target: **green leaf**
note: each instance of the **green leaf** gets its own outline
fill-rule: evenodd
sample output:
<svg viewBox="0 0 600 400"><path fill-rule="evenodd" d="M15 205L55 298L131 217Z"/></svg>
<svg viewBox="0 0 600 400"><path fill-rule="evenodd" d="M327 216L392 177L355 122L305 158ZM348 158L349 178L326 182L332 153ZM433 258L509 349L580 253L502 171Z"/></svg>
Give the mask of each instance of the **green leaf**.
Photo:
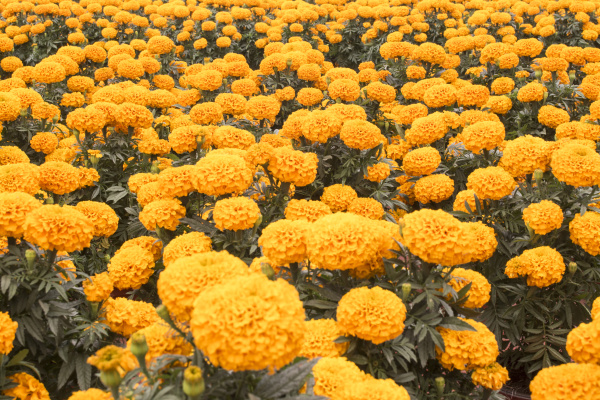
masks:
<svg viewBox="0 0 600 400"><path fill-rule="evenodd" d="M87 358L85 354L78 354L75 359L76 371L78 385L81 390L86 390L90 388L91 384L92 370L91 365L87 363Z"/></svg>
<svg viewBox="0 0 600 400"><path fill-rule="evenodd" d="M258 384L254 392L254 395L267 399L275 398L287 395L291 392L295 392L300 389L309 374L311 373L312 369L319 359L315 359L311 360L301 361L286 368L273 375L266 375Z"/></svg>
<svg viewBox="0 0 600 400"><path fill-rule="evenodd" d="M469 324L456 317L444 317L441 322L438 326L456 331L477 331Z"/></svg>
<svg viewBox="0 0 600 400"><path fill-rule="evenodd" d="M71 376L75 369L75 363L73 362L63 362L58 374L58 380L57 385L59 389L63 387L67 382L70 376Z"/></svg>
<svg viewBox="0 0 600 400"><path fill-rule="evenodd" d="M19 364L22 360L24 360L27 355L30 351L28 349L24 349L19 352L8 362L6 366L9 367Z"/></svg>

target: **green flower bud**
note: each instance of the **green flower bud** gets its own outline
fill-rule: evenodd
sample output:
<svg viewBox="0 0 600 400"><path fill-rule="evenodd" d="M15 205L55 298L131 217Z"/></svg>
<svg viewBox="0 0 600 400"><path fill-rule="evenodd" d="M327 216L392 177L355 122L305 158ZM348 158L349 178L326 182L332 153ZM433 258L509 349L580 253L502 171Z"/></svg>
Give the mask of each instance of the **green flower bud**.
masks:
<svg viewBox="0 0 600 400"><path fill-rule="evenodd" d="M51 196L50 196L46 198L46 204L54 204L54 198Z"/></svg>
<svg viewBox="0 0 600 400"><path fill-rule="evenodd" d="M158 162L154 162L151 167L150 173L156 174L160 173L160 170L158 166Z"/></svg>
<svg viewBox="0 0 600 400"><path fill-rule="evenodd" d="M576 79L576 75L575 70L574 72L573 70L569 72L569 77L570 81L574 81Z"/></svg>
<svg viewBox="0 0 600 400"><path fill-rule="evenodd" d="M195 398L199 396L203 393L205 389L205 385L201 369L196 366L191 366L186 369L184 373L183 390L186 395L190 397Z"/></svg>
<svg viewBox="0 0 600 400"><path fill-rule="evenodd" d="M409 283L405 283L401 285L402 295L402 300L405 301L408 297L412 289L412 285Z"/></svg>
<svg viewBox="0 0 600 400"><path fill-rule="evenodd" d="M119 373L116 369L112 369L112 370L101 371L100 378L103 384L108 387L111 388L115 388L119 386L122 380L122 379Z"/></svg>
<svg viewBox="0 0 600 400"><path fill-rule="evenodd" d="M543 178L543 176L544 172L540 169L539 168L534 171L534 176L535 180L539 183Z"/></svg>
<svg viewBox="0 0 600 400"><path fill-rule="evenodd" d="M28 114L28 109L26 108L22 108L20 112L20 116L22 117L26 117Z"/></svg>
<svg viewBox="0 0 600 400"><path fill-rule="evenodd" d="M132 335L131 340L131 351L137 359L144 358L148 351L149 350L146 339L144 334L140 332L137 332Z"/></svg>
<svg viewBox="0 0 600 400"><path fill-rule="evenodd" d="M444 393L445 385L445 379L442 377L437 377L435 380L435 384L438 396L440 396Z"/></svg>
<svg viewBox="0 0 600 400"><path fill-rule="evenodd" d="M578 267L577 263L572 261L568 265L568 269L569 273L573 275L577 271Z"/></svg>
<svg viewBox="0 0 600 400"><path fill-rule="evenodd" d="M27 262L27 266L29 269L33 268L33 263L34 263L37 256L36 252L34 250L30 249L29 249L25 251L25 257Z"/></svg>
<svg viewBox="0 0 600 400"><path fill-rule="evenodd" d="M540 79L542 76L542 72L541 70L537 70L534 72L534 76L535 74L536 79Z"/></svg>
<svg viewBox="0 0 600 400"><path fill-rule="evenodd" d="M275 272L271 265L267 263L262 262L264 263L261 263L261 269L262 273L270 279L275 275Z"/></svg>
<svg viewBox="0 0 600 400"><path fill-rule="evenodd" d="M171 317L169 312L166 306L162 305L161 305L156 308L157 313L161 319L162 319L170 325L174 324Z"/></svg>

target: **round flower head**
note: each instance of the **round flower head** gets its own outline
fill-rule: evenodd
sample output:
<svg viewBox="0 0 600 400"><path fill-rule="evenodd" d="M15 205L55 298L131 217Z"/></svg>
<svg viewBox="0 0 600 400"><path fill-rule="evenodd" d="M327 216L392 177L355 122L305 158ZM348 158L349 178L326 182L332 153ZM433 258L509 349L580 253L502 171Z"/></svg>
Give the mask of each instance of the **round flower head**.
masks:
<svg viewBox="0 0 600 400"><path fill-rule="evenodd" d="M431 175L420 178L416 183L414 187L414 192L416 200L423 204L426 204L431 202L438 203L452 196L454 192L454 181L446 175L440 174Z"/></svg>
<svg viewBox="0 0 600 400"><path fill-rule="evenodd" d="M595 320L589 323L582 323L568 334L566 348L571 358L576 362L582 364L588 363L593 364L600 364L600 321Z"/></svg>
<svg viewBox="0 0 600 400"><path fill-rule="evenodd" d="M34 195L40 190L39 181L39 173L38 166L28 163L23 163L4 165L0 165L0 192L21 192Z"/></svg>
<svg viewBox="0 0 600 400"><path fill-rule="evenodd" d="M267 368L280 368L293 360L301 351L305 329L304 323L305 313L297 291L294 287L282 280L271 281L263 275L256 274L248 277L237 278L226 283L208 289L199 295L194 304L191 323L191 328L196 345L210 361L214 365L233 371L256 370ZM216 314L222 318L215 318Z"/></svg>
<svg viewBox="0 0 600 400"><path fill-rule="evenodd" d="M215 203L215 207L213 211L213 218L218 229L223 230L234 230L232 231L244 230L252 228L261 214L258 205L251 199L244 197L237 197L233 198L220 200Z"/></svg>
<svg viewBox="0 0 600 400"><path fill-rule="evenodd" d="M482 262L487 260L493 256L498 244L495 232L493 228L484 224L484 223L480 221L474 222L465 222L463 226L471 237L473 241L471 258L470 262L478 261Z"/></svg>
<svg viewBox="0 0 600 400"><path fill-rule="evenodd" d="M469 189L468 190L464 190L457 193L455 200L453 204L453 211L460 211L468 213L476 212L477 207L475 198L477 194L473 190ZM465 202L469 205L470 210L466 208ZM480 205L483 206L483 204L480 199Z"/></svg>
<svg viewBox="0 0 600 400"><path fill-rule="evenodd" d="M0 236L19 238L23 236L24 230L24 224L28 214L41 206L40 202L32 196L26 193L18 192L5 192L0 194Z"/></svg>
<svg viewBox="0 0 600 400"><path fill-rule="evenodd" d="M325 187L323 193L321 197L321 201L330 207L331 211L334 212L345 211L352 201L358 197L357 193L352 187L340 184L336 184L331 186Z"/></svg>
<svg viewBox="0 0 600 400"><path fill-rule="evenodd" d="M39 181L40 187L44 190L60 195L73 192L79 188L80 181L79 178L79 170L66 162L58 161L51 161L43 164L39 167Z"/></svg>
<svg viewBox="0 0 600 400"><path fill-rule="evenodd" d="M13 344L18 326L18 323L12 320L7 312L0 312L0 355L7 355L11 352L13 348ZM336 339L337 337L332 339Z"/></svg>
<svg viewBox="0 0 600 400"><path fill-rule="evenodd" d="M172 315L181 321L190 321L194 301L200 293L210 287L221 284L237 277L249 275L250 271L246 264L241 260L225 251L219 252L210 252L210 251L186 257L182 257L173 262L161 273L157 284L159 297Z"/></svg>
<svg viewBox="0 0 600 400"><path fill-rule="evenodd" d="M447 266L453 266L465 263L470 261L473 253L472 244L473 235L466 225L442 210L435 210L423 209L403 216L405 225L402 233L404 241L410 252L427 262Z"/></svg>
<svg viewBox="0 0 600 400"><path fill-rule="evenodd" d="M365 217L371 219L375 220L379 220L384 217L385 212L384 208L380 202L373 198L357 198L352 201L348 207L347 212Z"/></svg>
<svg viewBox="0 0 600 400"><path fill-rule="evenodd" d="M472 369L486 366L494 363L499 353L498 346L494 334L483 324L473 320L460 318L473 327L476 331L457 331L446 328L437 328L444 340L445 350L443 351L438 347L436 347L437 358L444 368L451 370L455 368L459 370Z"/></svg>
<svg viewBox="0 0 600 400"><path fill-rule="evenodd" d="M194 187L201 193L211 196L216 196L233 193L240 193L246 190L252 182L253 172L248 166L242 157L235 155L224 155L212 156L203 157L196 165L196 172L193 178Z"/></svg>
<svg viewBox="0 0 600 400"><path fill-rule="evenodd" d="M471 376L473 384L482 386L485 388L493 390L500 390L505 383L509 380L508 370L496 362L495 362L487 366L476 368L473 371Z"/></svg>
<svg viewBox="0 0 600 400"><path fill-rule="evenodd" d="M128 248L133 247L139 247L146 250L150 251L153 255L154 261L158 261L161 257L162 249L162 242L154 237L146 236L141 236L136 238L128 240L121 245L120 249L115 252L115 255Z"/></svg>
<svg viewBox="0 0 600 400"><path fill-rule="evenodd" d="M181 235L171 240L167 246L165 246L163 254L163 262L166 268L167 267L180 258L208 252L212 250L212 244L211 239L201 232L190 232Z"/></svg>
<svg viewBox="0 0 600 400"><path fill-rule="evenodd" d="M558 149L552 155L551 165L553 175L560 181L572 186L579 187L586 187L600 184L600 155L593 150L583 145L577 144L569 144Z"/></svg>
<svg viewBox="0 0 600 400"><path fill-rule="evenodd" d="M9 377L11 381L17 385L17 386L5 390L1 393L9 398L20 399L50 400L50 396L44 385L34 377L24 372L20 372Z"/></svg>
<svg viewBox="0 0 600 400"><path fill-rule="evenodd" d="M556 204L547 200L543 200L539 203L535 203L530 205L523 210L523 220L537 235L544 235L552 231L561 227L563 220L563 213L561 208Z"/></svg>
<svg viewBox="0 0 600 400"><path fill-rule="evenodd" d="M600 365L567 363L542 369L534 378L530 383L531 397L532 400L584 400L600 398Z"/></svg>
<svg viewBox="0 0 600 400"><path fill-rule="evenodd" d="M595 320L600 320L600 297L598 297L594 300L591 312L592 320L597 321Z"/></svg>
<svg viewBox="0 0 600 400"><path fill-rule="evenodd" d="M352 102L358 99L360 95L360 86L358 82L354 80L350 79L336 79L329 84L327 89L330 97L335 100L340 99L343 101Z"/></svg>
<svg viewBox="0 0 600 400"><path fill-rule="evenodd" d="M42 152L45 154L49 154L53 152L57 147L59 142L57 137L54 133L48 132L39 132L30 139L30 145L35 151Z"/></svg>
<svg viewBox="0 0 600 400"><path fill-rule="evenodd" d="M343 394L344 392L343 398L347 400L410 400L410 397L407 391L403 387L398 385L391 379L369 379L359 382L350 382L344 389Z"/></svg>
<svg viewBox="0 0 600 400"><path fill-rule="evenodd" d="M584 251L585 251L593 256L600 254L600 213L588 211L582 216L581 214L577 213L574 218L569 224L570 238L573 243L582 247Z"/></svg>
<svg viewBox="0 0 600 400"><path fill-rule="evenodd" d="M551 148L548 142L540 138L534 137L529 135L525 135L516 139L508 141L504 144L503 155L500 161L500 165L513 176L524 176L532 173L537 169L546 170L550 161L550 152Z"/></svg>
<svg viewBox="0 0 600 400"><path fill-rule="evenodd" d="M413 121L410 129L405 132L406 141L412 146L431 144L445 136L449 129L447 123L445 122L441 113L435 113L427 116L418 118Z"/></svg>
<svg viewBox="0 0 600 400"><path fill-rule="evenodd" d="M560 125L566 123L570 121L570 117L567 111L561 109L550 105L546 105L541 107L538 113L538 120L541 124L554 129Z"/></svg>
<svg viewBox="0 0 600 400"><path fill-rule="evenodd" d="M555 283L560 282L565 271L565 264L562 256L558 251L547 246L543 246L533 249L525 250L522 254L509 260L506 266L505 273L509 278L515 278L519 276L527 276L527 285L542 288L549 286Z"/></svg>
<svg viewBox="0 0 600 400"><path fill-rule="evenodd" d="M351 290L341 298L337 310L337 318L340 328L346 333L377 344L396 338L404 331L404 323L406 316L406 308L400 298L392 292L378 287L371 288L365 287L359 287Z"/></svg>
<svg viewBox="0 0 600 400"><path fill-rule="evenodd" d="M93 234L94 229L91 221L74 207L69 206L49 205L43 205L28 214L24 224L24 233L23 238L27 241L40 247L45 250L53 250L70 252L83 249L89 247Z"/></svg>
<svg viewBox="0 0 600 400"><path fill-rule="evenodd" d="M347 270L360 267L379 258L382 244L386 233L373 221L365 217L348 213L336 213L322 217L312 224L307 239L307 250L310 261L320 268L332 270Z"/></svg>
<svg viewBox="0 0 600 400"><path fill-rule="evenodd" d="M291 199L285 209L285 218L291 220L303 220L309 222L314 222L323 217L331 214L331 210L328 205L323 202L319 201L303 200Z"/></svg>
<svg viewBox="0 0 600 400"><path fill-rule="evenodd" d="M403 158L402 167L407 175L415 176L428 175L434 172L441 162L441 157L438 151L432 147L423 147L409 151Z"/></svg>
<svg viewBox="0 0 600 400"><path fill-rule="evenodd" d="M108 272L116 288L121 290L126 289L139 289L143 284L147 283L150 277L154 272L155 263L152 254L149 250L136 246L132 246L121 250L112 257L108 266Z"/></svg>
<svg viewBox="0 0 600 400"><path fill-rule="evenodd" d="M487 279L481 274L473 270L469 270L461 268L455 268L448 273L452 277L448 283L457 293L467 285L471 283L471 287L468 292L468 298L463 304L464 307L469 308L481 308L489 301L490 297L491 286Z"/></svg>
<svg viewBox="0 0 600 400"><path fill-rule="evenodd" d="M15 146L2 146L0 149L0 165L21 164L25 163L29 163L30 161L29 157L22 150Z"/></svg>
<svg viewBox="0 0 600 400"><path fill-rule="evenodd" d="M138 331L159 321L159 317L153 305L143 301L130 300L123 297L117 298L108 298L103 304L100 316L104 318L106 323L113 332L127 337Z"/></svg>
<svg viewBox="0 0 600 400"><path fill-rule="evenodd" d="M183 336L170 327L164 321L160 320L138 331L137 331L133 337L128 340L127 348L131 350L133 341L135 340L135 335L143 335L149 350L145 355L145 361L149 366L158 357L165 355L176 355L187 356L193 353L193 347Z"/></svg>
<svg viewBox="0 0 600 400"><path fill-rule="evenodd" d="M272 97L266 96L253 96L248 101L246 105L246 112L252 117L258 120L265 119L273 121L279 113L281 107L281 103L276 99Z"/></svg>
<svg viewBox="0 0 600 400"><path fill-rule="evenodd" d="M87 389L89 390L73 392L71 396L66 400L112 400L112 395L108 392L106 392L96 388Z"/></svg>
<svg viewBox="0 0 600 400"><path fill-rule="evenodd" d="M333 137L339 134L342 127L343 121L337 117L335 113L326 110L324 111L313 111L302 120L301 129L302 135L307 139L314 142L326 143L328 139Z"/></svg>
<svg viewBox="0 0 600 400"><path fill-rule="evenodd" d="M473 190L479 199L483 200L486 199L499 200L511 194L517 185L517 184L511 175L501 167L488 167L486 168L478 168L469 175L467 182L467 188Z"/></svg>
<svg viewBox="0 0 600 400"><path fill-rule="evenodd" d="M180 201L175 199L167 199L154 201L149 204L140 212L139 217L141 223L149 230L153 231L158 228L162 228L173 231L178 227L180 218L185 217L186 211L185 207L182 206Z"/></svg>
<svg viewBox="0 0 600 400"><path fill-rule="evenodd" d="M91 302L100 302L106 300L110 296L113 291L114 287L112 279L108 272L97 274L91 277L91 281L86 279L83 283L84 293L86 295L86 299Z"/></svg>
<svg viewBox="0 0 600 400"><path fill-rule="evenodd" d="M503 142L505 135L505 130L504 126L501 122L483 121L465 127L461 135L462 141L466 149L478 154L483 149L488 150L492 150L497 147Z"/></svg>
<svg viewBox="0 0 600 400"><path fill-rule="evenodd" d="M310 320L305 322L305 329L306 329L304 342L299 356L311 359L319 357L338 357L344 353L348 347L348 343L336 343L335 340L342 336L343 332L336 321L332 319L319 319L317 320Z"/></svg>
<svg viewBox="0 0 600 400"><path fill-rule="evenodd" d="M307 240L309 233L310 224L302 220L295 220L297 221L283 219L271 223L263 230L258 242L262 249L264 255L278 265L282 265L304 261L307 254Z"/></svg>
<svg viewBox="0 0 600 400"><path fill-rule="evenodd" d="M281 182L289 182L297 186L305 186L311 184L317 176L318 158L315 153L309 152L304 152L287 147L279 147L272 152L268 166L269 172Z"/></svg>
<svg viewBox="0 0 600 400"><path fill-rule="evenodd" d="M89 218L93 225L94 229L94 237L108 237L115 233L118 227L119 218L111 207L104 203L89 201L78 202L75 208L87 217Z"/></svg>
<svg viewBox="0 0 600 400"><path fill-rule="evenodd" d="M374 148L385 140L379 128L375 125L369 122L360 120L351 120L345 122L340 132L340 139L350 148L361 150L368 150Z"/></svg>
<svg viewBox="0 0 600 400"><path fill-rule="evenodd" d="M343 357L322 357L313 368L313 374L315 379L314 390L315 395L324 396L333 400L341 400L345 399L345 387L351 383L363 382L371 378L359 369L357 365Z"/></svg>

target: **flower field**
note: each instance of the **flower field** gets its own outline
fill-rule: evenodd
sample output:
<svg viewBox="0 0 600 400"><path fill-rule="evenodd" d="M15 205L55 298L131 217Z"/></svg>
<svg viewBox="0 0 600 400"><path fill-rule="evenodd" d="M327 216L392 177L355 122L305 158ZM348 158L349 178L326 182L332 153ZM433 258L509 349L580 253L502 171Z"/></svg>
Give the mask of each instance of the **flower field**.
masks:
<svg viewBox="0 0 600 400"><path fill-rule="evenodd" d="M600 150L600 2L572 0L356 0L171 0L0 0L0 399L26 400L456 400L465 399L600 400Z"/></svg>

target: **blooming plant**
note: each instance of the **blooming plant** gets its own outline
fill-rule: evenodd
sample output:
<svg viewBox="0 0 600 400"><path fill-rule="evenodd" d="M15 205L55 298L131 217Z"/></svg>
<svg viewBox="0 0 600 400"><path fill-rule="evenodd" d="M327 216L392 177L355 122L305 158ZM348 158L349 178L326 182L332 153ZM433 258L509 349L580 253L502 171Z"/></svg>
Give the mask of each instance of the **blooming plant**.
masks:
<svg viewBox="0 0 600 400"><path fill-rule="evenodd" d="M502 399L515 390L535 400L599 398L600 272L600 49L597 4L589 1L319 0L310 1L218 0L2 0L0 8L0 397L10 399L186 399L315 400Z"/></svg>

